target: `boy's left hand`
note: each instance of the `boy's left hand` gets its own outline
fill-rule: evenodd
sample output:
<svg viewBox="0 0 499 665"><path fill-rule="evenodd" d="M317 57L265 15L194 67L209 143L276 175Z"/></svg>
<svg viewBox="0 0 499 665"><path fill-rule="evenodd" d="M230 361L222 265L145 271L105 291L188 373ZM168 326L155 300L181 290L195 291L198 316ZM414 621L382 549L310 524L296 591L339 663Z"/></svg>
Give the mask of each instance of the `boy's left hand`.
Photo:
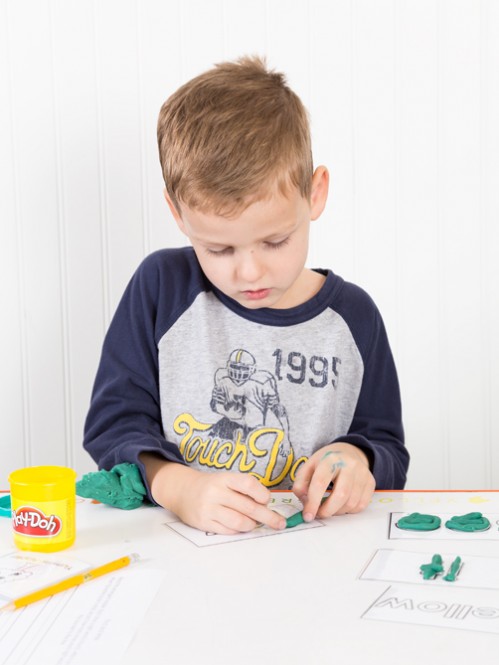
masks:
<svg viewBox="0 0 499 665"><path fill-rule="evenodd" d="M325 446L314 453L299 469L292 489L294 493L303 503L303 514L305 521L310 521L318 517L323 518L335 515L360 512L368 506L375 488L375 480L369 469L369 463L364 451L348 443L339 442ZM333 480L334 486L327 500L321 505L324 494Z"/></svg>

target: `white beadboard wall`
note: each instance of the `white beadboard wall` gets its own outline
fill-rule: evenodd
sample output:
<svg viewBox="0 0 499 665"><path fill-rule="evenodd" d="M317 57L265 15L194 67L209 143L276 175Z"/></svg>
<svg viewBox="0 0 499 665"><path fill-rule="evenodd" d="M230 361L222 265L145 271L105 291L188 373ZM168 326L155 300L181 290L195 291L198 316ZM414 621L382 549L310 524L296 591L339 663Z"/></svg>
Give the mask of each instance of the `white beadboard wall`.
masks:
<svg viewBox="0 0 499 665"><path fill-rule="evenodd" d="M248 53L266 55L271 66L284 72L311 112L315 162L328 165L333 179L326 213L313 226L309 266L327 266L370 291L382 311L396 357L402 389L407 444L412 456L408 488L471 489L499 488L499 17L498 0L82 0L0 0L0 463L0 487L6 487L8 473L19 466L48 463L73 465L80 475L96 467L81 447L82 429L104 333L126 283L142 257L156 248L184 244L164 203L155 138L156 117L161 104L181 83L220 61Z"/></svg>

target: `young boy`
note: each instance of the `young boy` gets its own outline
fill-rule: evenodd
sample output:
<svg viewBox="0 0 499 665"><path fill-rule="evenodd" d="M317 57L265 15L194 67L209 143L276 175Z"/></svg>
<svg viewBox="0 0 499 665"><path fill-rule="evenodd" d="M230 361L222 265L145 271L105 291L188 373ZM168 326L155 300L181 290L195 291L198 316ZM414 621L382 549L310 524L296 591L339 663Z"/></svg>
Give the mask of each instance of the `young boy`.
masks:
<svg viewBox="0 0 499 665"><path fill-rule="evenodd" d="M144 260L129 284L107 334L86 423L84 445L100 467L108 469L124 461L138 464L152 501L175 512L184 522L203 530L226 534L249 530L262 523L276 529L285 528L285 520L267 507L271 488L290 488L303 501L305 520L363 510L368 504L375 489L403 488L409 459L403 441L399 388L393 360L380 314L367 294L330 271L305 268L310 222L321 216L328 194L328 171L322 165L313 170L308 117L300 99L288 88L282 75L268 70L258 58L243 58L235 63L224 63L185 84L164 103L159 116L158 139L167 203L175 220L193 247L158 251ZM332 493L322 505L320 499L333 482Z"/></svg>

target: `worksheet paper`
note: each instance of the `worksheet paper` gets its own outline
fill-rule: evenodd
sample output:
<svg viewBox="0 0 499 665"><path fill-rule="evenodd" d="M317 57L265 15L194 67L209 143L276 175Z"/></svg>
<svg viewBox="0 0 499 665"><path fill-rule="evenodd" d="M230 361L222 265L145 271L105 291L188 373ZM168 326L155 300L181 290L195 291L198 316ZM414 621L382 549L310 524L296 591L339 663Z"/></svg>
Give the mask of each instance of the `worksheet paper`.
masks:
<svg viewBox="0 0 499 665"><path fill-rule="evenodd" d="M442 555L444 573L431 580L424 580L420 572L420 565L431 563L432 557L436 552L410 552L386 549L379 549L375 553L360 576L361 580L373 580L400 583L420 584L430 588L441 586L444 592L451 589L461 587L491 589L499 590L499 557L473 556L461 556L462 566L454 582L445 581L443 577L459 553L455 553ZM497 599L499 603L499 593Z"/></svg>
<svg viewBox="0 0 499 665"><path fill-rule="evenodd" d="M390 513L389 534L389 539L430 540L470 540L474 541L483 540L499 540L499 514L483 514L491 522L491 526L487 531L473 532L462 532L449 529L445 527L445 522L451 519L457 513L450 513L446 514L438 513L431 513L441 518L441 526L437 529L433 531L416 531L401 529L395 525L402 517L407 516L412 513L402 512L394 512Z"/></svg>
<svg viewBox="0 0 499 665"><path fill-rule="evenodd" d="M87 571L90 567L88 563L64 554L51 553L47 554L35 552L21 552L17 550L0 555L0 607L7 605L10 601L33 592L41 588L54 584L74 575Z"/></svg>
<svg viewBox="0 0 499 665"><path fill-rule="evenodd" d="M495 591L457 588L445 589L437 587L414 585L398 585L389 587L361 616L366 619L424 625L442 628L450 628L499 634L499 594Z"/></svg>
<svg viewBox="0 0 499 665"><path fill-rule="evenodd" d="M88 665L92 663L119 663L142 620L161 583L164 572L139 568L140 564L134 564L126 569L112 573L19 610L0 612L0 665L38 665L45 664L70 665Z"/></svg>
<svg viewBox="0 0 499 665"><path fill-rule="evenodd" d="M195 529L181 522L171 522L164 525L186 538L199 547L214 545L243 540L271 536L315 528L325 526L319 519L314 521L297 525L289 529L278 531L264 525L259 526L251 531L232 535L220 535ZM287 518L302 510L303 506L299 499L294 495L286 492L282 494L276 493L274 494L268 507Z"/></svg>

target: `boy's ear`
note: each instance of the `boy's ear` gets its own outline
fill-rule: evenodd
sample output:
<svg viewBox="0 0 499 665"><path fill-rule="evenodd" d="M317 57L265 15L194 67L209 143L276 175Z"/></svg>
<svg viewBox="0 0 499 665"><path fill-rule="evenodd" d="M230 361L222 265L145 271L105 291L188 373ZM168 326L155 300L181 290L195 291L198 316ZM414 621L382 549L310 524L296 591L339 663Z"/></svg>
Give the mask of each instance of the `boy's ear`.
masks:
<svg viewBox="0 0 499 665"><path fill-rule="evenodd" d="M184 224L180 214L167 192L166 187L163 191L165 199L172 214L180 230L184 233L186 233Z"/></svg>
<svg viewBox="0 0 499 665"><path fill-rule="evenodd" d="M311 220L317 219L323 211L327 200L329 185L329 172L325 166L320 166L315 169L312 179L311 200Z"/></svg>

